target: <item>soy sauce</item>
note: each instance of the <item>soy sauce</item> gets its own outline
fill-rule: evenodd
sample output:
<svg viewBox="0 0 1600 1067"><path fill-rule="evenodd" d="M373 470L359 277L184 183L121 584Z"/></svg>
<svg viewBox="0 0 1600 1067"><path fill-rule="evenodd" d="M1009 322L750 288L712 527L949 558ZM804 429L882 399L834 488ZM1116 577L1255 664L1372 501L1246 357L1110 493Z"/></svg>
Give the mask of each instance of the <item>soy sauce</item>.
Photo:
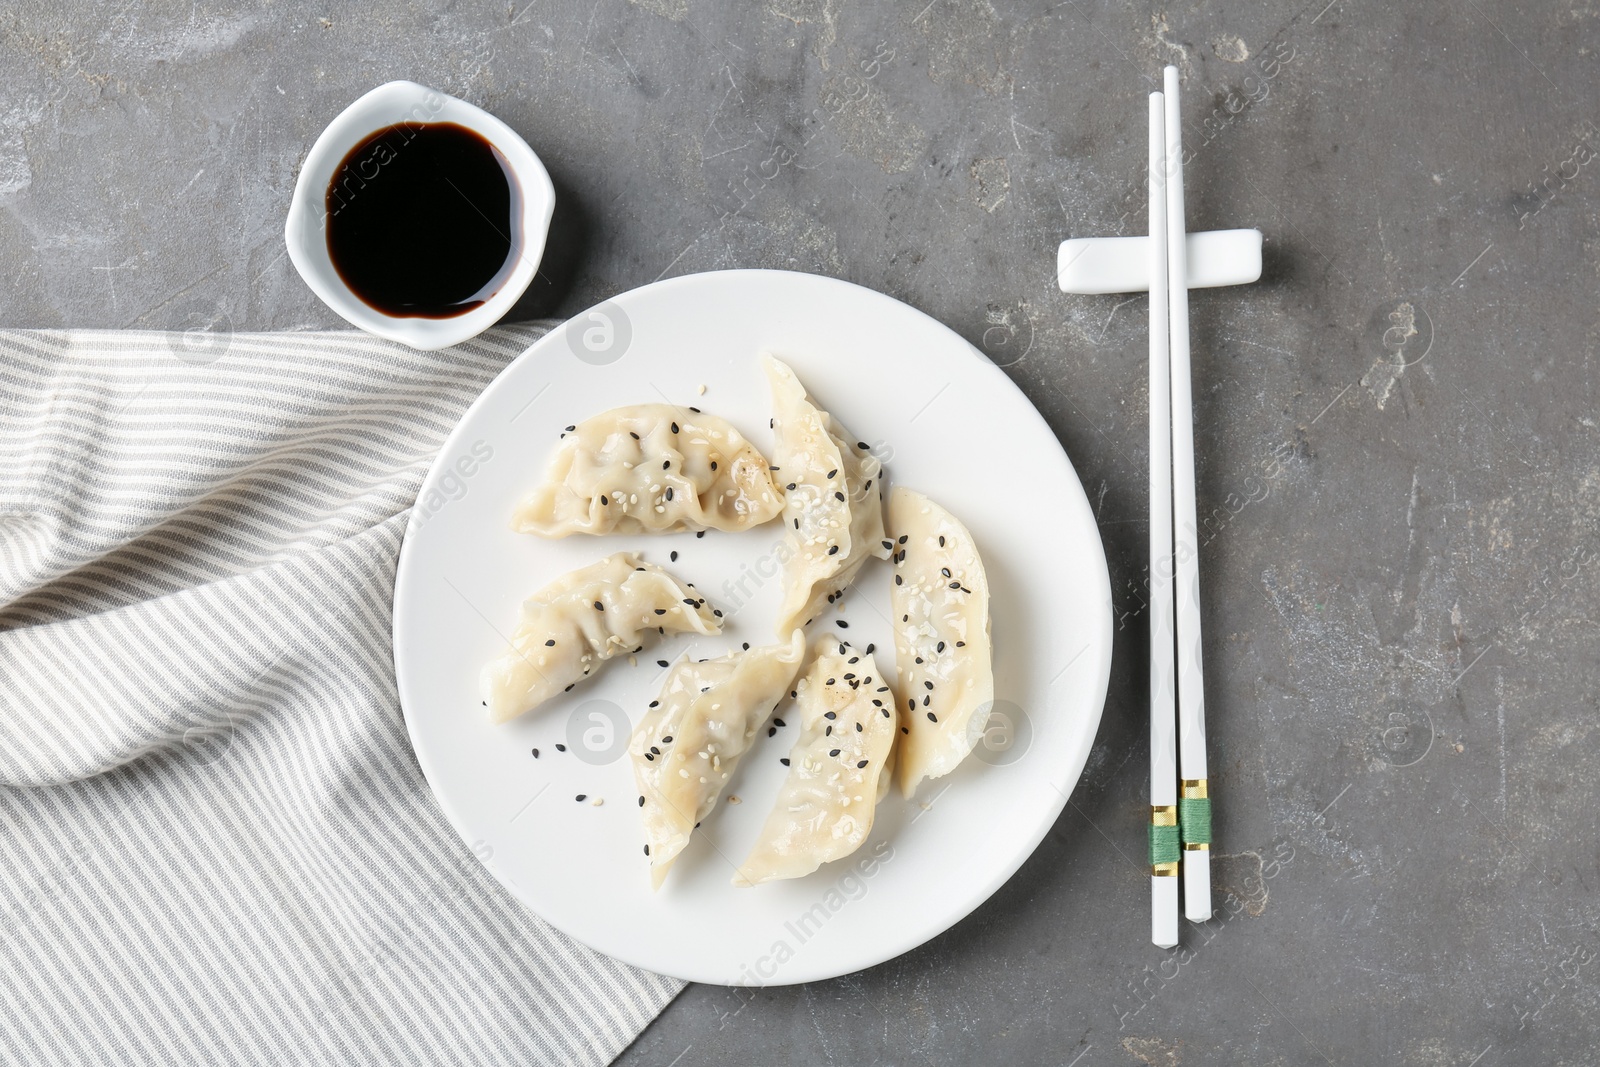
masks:
<svg viewBox="0 0 1600 1067"><path fill-rule="evenodd" d="M460 124L403 122L371 134L348 153L337 168L326 192L326 241L333 267L351 291L372 308L394 317L446 318L466 313L487 301L509 277L519 256L513 237L520 229L520 195L508 161L487 139Z"/></svg>

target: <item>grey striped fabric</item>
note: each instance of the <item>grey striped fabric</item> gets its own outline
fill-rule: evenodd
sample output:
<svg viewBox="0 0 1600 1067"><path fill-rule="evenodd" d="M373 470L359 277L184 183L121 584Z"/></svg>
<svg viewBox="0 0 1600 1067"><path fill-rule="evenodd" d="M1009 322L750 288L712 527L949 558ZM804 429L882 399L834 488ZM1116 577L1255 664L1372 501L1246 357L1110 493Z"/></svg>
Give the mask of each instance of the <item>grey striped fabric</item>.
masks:
<svg viewBox="0 0 1600 1067"><path fill-rule="evenodd" d="M0 332L0 1055L9 1063L605 1064L615 1057L682 986L595 954L544 925L502 891L442 818L407 742L392 675L390 618L393 572L409 509L435 450L472 399L543 327L499 329L447 352L424 354L355 333L206 336L100 332Z"/></svg>

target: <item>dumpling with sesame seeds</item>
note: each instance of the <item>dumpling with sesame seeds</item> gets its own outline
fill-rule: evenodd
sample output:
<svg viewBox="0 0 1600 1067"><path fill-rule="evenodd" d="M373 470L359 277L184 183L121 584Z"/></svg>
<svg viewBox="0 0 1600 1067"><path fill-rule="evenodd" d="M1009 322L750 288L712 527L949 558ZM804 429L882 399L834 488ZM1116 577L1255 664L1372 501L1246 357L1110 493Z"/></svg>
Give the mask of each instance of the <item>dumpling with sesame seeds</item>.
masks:
<svg viewBox="0 0 1600 1067"><path fill-rule="evenodd" d="M889 534L893 544L891 598L899 680L900 738L897 773L902 792L910 796L923 778L936 778L953 771L983 736L994 701L988 586L983 564L971 534L949 512L920 493L898 486L891 494L888 511Z"/></svg>
<svg viewBox="0 0 1600 1067"><path fill-rule="evenodd" d="M721 632L720 613L663 568L643 562L631 553L619 553L561 576L526 601L507 651L483 667L479 683L492 722L499 723L520 716L592 675L603 663L620 654L632 653L656 632L692 632L705 635Z"/></svg>
<svg viewBox="0 0 1600 1067"><path fill-rule="evenodd" d="M776 630L781 635L810 621L849 586L869 555L887 559L888 551L884 544L881 463L829 413L818 408L791 368L771 355L763 356L773 394L774 461L784 497L782 517L786 536L781 551L784 595Z"/></svg>
<svg viewBox="0 0 1600 1067"><path fill-rule="evenodd" d="M746 887L774 880L803 877L826 863L848 856L863 844L872 830L876 805L887 785L896 736L894 696L871 654L826 636L816 641L813 663L795 688L795 704L800 720L800 734L789 756L789 771L752 852L734 873L733 886Z"/></svg>
<svg viewBox="0 0 1600 1067"><path fill-rule="evenodd" d="M542 481L515 509L512 526L516 530L557 539L572 534L662 533L686 530L741 531L770 521L784 506L765 457L727 421L695 409L660 403L618 407L567 427Z"/></svg>
<svg viewBox="0 0 1600 1067"><path fill-rule="evenodd" d="M795 629L788 643L736 650L708 661L681 660L670 669L659 695L630 737L629 750L639 795L653 888L659 888L696 826L710 812L757 733L790 688L805 652L804 633Z"/></svg>

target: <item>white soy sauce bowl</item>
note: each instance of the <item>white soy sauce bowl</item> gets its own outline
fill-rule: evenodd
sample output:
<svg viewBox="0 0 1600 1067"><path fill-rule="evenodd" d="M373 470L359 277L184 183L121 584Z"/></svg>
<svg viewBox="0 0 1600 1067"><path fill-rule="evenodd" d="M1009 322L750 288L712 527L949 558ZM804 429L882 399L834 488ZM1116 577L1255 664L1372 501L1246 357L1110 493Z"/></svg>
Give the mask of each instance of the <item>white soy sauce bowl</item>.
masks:
<svg viewBox="0 0 1600 1067"><path fill-rule="evenodd" d="M496 323L514 306L531 284L543 254L555 203L554 188L543 164L524 140L504 122L472 104L409 81L393 81L371 90L340 113L315 141L300 171L291 201L285 232L288 255L303 280L329 308L353 325L369 333L422 350L436 350L464 342ZM498 288L479 305L457 315L440 318L391 315L367 303L346 284L332 262L325 231L327 191L338 167L352 150L373 133L401 122L459 124L488 141L505 159L511 175L516 233L511 235L514 263Z"/></svg>

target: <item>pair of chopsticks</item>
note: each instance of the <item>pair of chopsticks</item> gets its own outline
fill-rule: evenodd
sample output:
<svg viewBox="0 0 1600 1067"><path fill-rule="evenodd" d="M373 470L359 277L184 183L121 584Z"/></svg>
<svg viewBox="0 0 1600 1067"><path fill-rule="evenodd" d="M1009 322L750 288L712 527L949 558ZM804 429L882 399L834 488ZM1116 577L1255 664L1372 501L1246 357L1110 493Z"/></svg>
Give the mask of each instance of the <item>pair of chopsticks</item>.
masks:
<svg viewBox="0 0 1600 1067"><path fill-rule="evenodd" d="M1152 942L1166 948L1178 943L1178 889L1181 870L1186 917L1197 923L1212 917L1209 857L1210 830L1201 645L1194 443L1188 298L1189 282L1182 165L1182 138L1177 69L1169 65L1164 71L1164 91L1149 95L1149 237L1148 241L1150 456L1150 681Z"/></svg>
<svg viewBox="0 0 1600 1067"><path fill-rule="evenodd" d="M1071 238L1060 243L1057 264L1058 284L1064 293L1097 294L1150 292L1149 384L1150 402L1150 686L1151 814L1149 848L1152 883L1152 941L1160 947L1176 946L1180 873L1187 918L1200 923L1213 916L1209 864L1210 825L1200 624L1196 499L1188 289L1249 284L1261 276L1263 236L1258 229L1239 229L1186 233L1178 78L1175 66L1164 69L1163 92L1151 93L1149 111L1149 237Z"/></svg>

